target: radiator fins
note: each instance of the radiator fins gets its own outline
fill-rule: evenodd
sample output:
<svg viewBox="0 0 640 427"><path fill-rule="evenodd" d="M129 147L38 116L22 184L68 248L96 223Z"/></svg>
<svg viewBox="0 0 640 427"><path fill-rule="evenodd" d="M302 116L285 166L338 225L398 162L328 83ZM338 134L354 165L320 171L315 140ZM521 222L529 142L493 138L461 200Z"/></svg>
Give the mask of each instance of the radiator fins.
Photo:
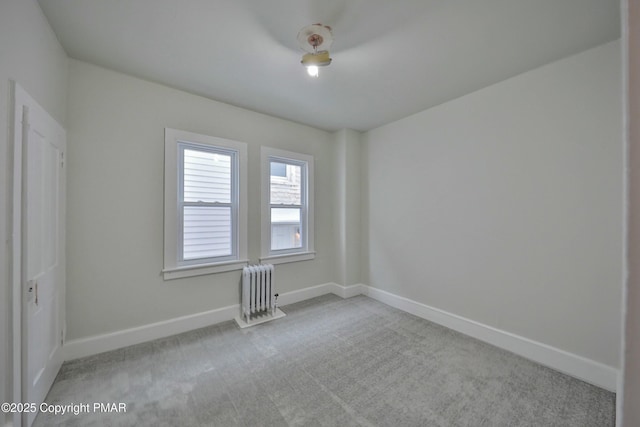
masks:
<svg viewBox="0 0 640 427"><path fill-rule="evenodd" d="M269 264L251 265L243 268L242 279L242 315L247 323L249 323L252 315L261 314L266 314L275 315L277 307L274 276L275 270L273 265Z"/></svg>

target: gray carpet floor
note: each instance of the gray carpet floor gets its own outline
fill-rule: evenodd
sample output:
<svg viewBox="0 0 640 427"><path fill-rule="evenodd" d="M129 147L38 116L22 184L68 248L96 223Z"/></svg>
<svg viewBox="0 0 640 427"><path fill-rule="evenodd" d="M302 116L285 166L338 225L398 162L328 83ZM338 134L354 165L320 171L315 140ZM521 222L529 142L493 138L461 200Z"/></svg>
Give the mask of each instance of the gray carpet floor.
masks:
<svg viewBox="0 0 640 427"><path fill-rule="evenodd" d="M121 402L128 404L126 413L93 413L59 415L39 414L34 426L414 426L615 426L615 394L554 371L507 352L362 296L344 300L331 294L283 307L288 317L241 330L232 321L159 340L64 363L46 401L51 404Z"/></svg>

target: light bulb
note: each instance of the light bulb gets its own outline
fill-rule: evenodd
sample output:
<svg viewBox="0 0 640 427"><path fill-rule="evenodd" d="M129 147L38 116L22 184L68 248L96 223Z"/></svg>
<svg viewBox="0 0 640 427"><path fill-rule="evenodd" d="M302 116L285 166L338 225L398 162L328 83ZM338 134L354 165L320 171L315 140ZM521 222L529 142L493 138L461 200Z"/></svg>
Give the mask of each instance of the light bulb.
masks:
<svg viewBox="0 0 640 427"><path fill-rule="evenodd" d="M317 66L313 65L307 67L307 71L310 77L318 77L319 73L319 70Z"/></svg>

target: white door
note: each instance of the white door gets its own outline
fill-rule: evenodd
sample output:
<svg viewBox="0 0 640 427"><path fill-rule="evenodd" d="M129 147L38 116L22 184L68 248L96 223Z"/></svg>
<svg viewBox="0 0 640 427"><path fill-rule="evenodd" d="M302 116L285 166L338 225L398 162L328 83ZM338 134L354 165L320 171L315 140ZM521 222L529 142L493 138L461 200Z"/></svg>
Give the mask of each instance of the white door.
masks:
<svg viewBox="0 0 640 427"><path fill-rule="evenodd" d="M64 313L64 284L65 278L64 239L65 175L64 170L65 136L64 130L49 114L27 95L19 96L16 90L16 114L22 113L22 277L23 293L22 316L22 401L40 405L44 400L59 370L63 360L62 350ZM35 418L36 413L25 413L23 417L23 425L30 426ZM18 105L21 99L26 100Z"/></svg>

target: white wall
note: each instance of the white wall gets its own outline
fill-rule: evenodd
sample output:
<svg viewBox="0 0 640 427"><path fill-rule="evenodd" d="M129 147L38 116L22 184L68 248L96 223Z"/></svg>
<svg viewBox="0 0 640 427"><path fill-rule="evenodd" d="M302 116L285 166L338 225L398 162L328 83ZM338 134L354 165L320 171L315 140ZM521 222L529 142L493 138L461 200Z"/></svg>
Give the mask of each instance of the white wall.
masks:
<svg viewBox="0 0 640 427"><path fill-rule="evenodd" d="M626 113L629 149L628 153L629 181L627 192L629 208L627 238L628 252L627 256L628 272L626 303L626 316L624 364L624 388L623 397L618 396L622 402L623 414L619 417L621 426L634 427L640 425L640 406L637 401L640 396L640 258L640 193L640 50L640 4L634 0L626 2L628 9L627 42L625 46L627 53L627 91L626 95L627 109Z"/></svg>
<svg viewBox="0 0 640 427"><path fill-rule="evenodd" d="M10 363L11 346L10 319L11 314L10 303L11 299L9 273L9 231L11 207L10 203L11 159L12 154L10 141L11 131L9 124L13 118L10 80L15 80L20 84L56 119L64 126L66 118L67 58L35 0L1 0L0 5L0 212L0 310L0 388L0 403L9 400L11 381L10 374L12 370ZM0 415L0 425L3 419Z"/></svg>
<svg viewBox="0 0 640 427"><path fill-rule="evenodd" d="M361 190L360 174L361 152L361 133L350 129L344 129L335 133L336 177L336 186L335 190L337 199L335 205L336 237L336 262L337 280L339 284L347 286L361 283L361 211Z"/></svg>
<svg viewBox="0 0 640 427"><path fill-rule="evenodd" d="M168 127L242 141L249 144L249 256L255 263L259 255L260 213L259 156L262 145L313 155L315 159L316 260L277 265L278 291L283 292L334 281L333 191L334 151L333 134L224 104L77 61L71 60L70 65L68 148L68 200L67 307L68 339L72 340L143 325L239 303L240 271L163 282L160 272L163 267L163 188L164 128Z"/></svg>
<svg viewBox="0 0 640 427"><path fill-rule="evenodd" d="M368 249L363 264L364 278L372 286L617 368L619 364L622 255L623 148L621 130L621 71L620 42L613 42L526 73L439 106L370 131L363 136L364 204L362 211L368 213L364 234Z"/></svg>

